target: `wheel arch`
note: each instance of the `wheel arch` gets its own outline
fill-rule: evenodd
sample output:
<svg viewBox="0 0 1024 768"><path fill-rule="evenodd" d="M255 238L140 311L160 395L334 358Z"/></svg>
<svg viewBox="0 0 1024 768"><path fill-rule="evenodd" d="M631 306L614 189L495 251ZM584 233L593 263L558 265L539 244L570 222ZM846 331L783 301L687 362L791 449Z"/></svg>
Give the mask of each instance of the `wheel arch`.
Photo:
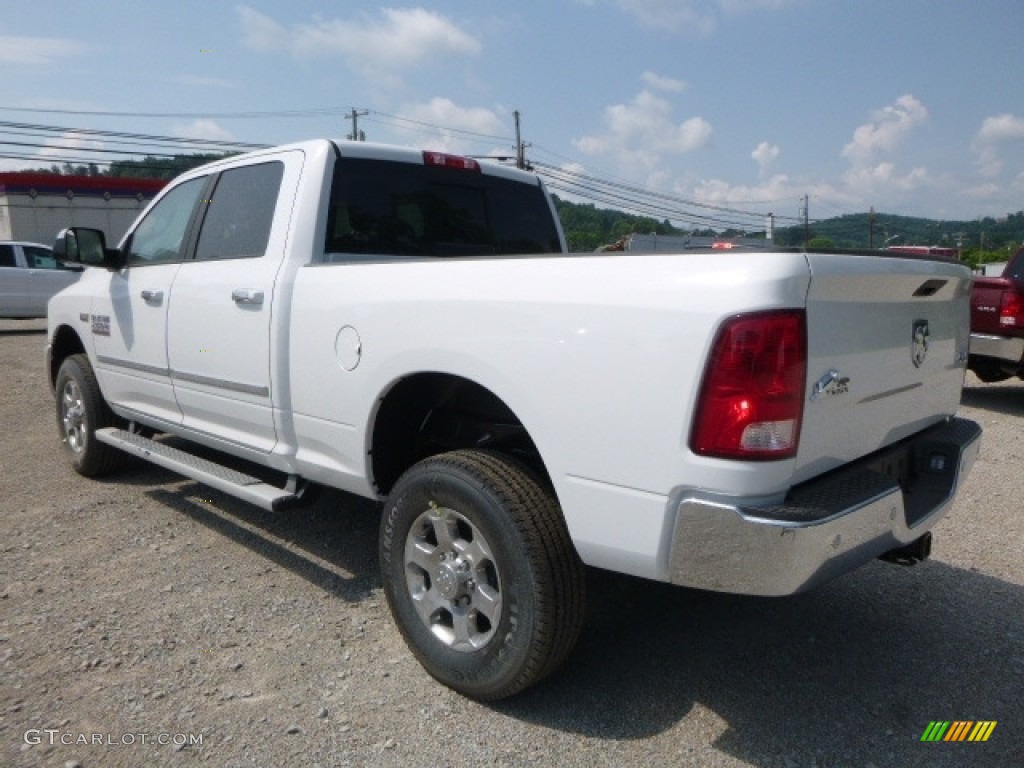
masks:
<svg viewBox="0 0 1024 768"><path fill-rule="evenodd" d="M48 366L48 377L51 389L55 388L58 373L63 362L68 356L81 353L85 355L87 351L81 338L75 330L69 325L60 325L53 334L49 347Z"/></svg>
<svg viewBox="0 0 1024 768"><path fill-rule="evenodd" d="M369 428L369 467L373 485L379 494L386 495L401 475L411 466L424 458L444 452L463 449L482 449L510 456L530 468L547 487L552 488L551 479L536 443L524 423L508 404L490 389L471 379L453 373L424 371L405 376L393 383L380 397Z"/></svg>

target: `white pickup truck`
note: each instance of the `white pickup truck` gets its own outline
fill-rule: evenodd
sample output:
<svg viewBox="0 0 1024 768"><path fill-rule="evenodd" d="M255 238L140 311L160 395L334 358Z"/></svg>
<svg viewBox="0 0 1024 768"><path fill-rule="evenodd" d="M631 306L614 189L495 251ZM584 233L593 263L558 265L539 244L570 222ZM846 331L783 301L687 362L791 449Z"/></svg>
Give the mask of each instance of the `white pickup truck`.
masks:
<svg viewBox="0 0 1024 768"><path fill-rule="evenodd" d="M575 644L584 611L584 564L696 588L761 595L786 595L809 588L879 556L908 564L928 557L931 529L946 511L979 450L980 427L956 416L968 353L970 272L946 260L795 250L570 255L544 185L532 174L467 157L321 139L226 159L181 175L154 200L115 249L95 229L66 229L54 248L64 260L95 267L49 303L47 364L64 449L81 475L99 475L131 453L274 511L301 502L310 485L329 486L383 501L379 548L382 583L394 618L414 654L437 680L471 697L491 700L516 693L556 669ZM209 459L210 449L232 456L230 468ZM280 474L280 485L257 479L268 468ZM191 442L204 446L204 459L182 449ZM262 466L241 472L238 458Z"/></svg>

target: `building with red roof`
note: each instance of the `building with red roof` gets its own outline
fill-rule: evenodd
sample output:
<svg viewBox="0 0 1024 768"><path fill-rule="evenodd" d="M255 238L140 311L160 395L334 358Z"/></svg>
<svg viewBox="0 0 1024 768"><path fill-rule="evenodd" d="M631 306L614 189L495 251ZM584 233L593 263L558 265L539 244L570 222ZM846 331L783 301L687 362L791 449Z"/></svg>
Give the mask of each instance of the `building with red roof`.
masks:
<svg viewBox="0 0 1024 768"><path fill-rule="evenodd" d="M110 244L117 243L134 220L147 204L168 182L161 180L100 176L75 176L36 172L2 172L0 176L0 240L30 241L51 245L60 230L72 226L86 226L103 230Z"/></svg>

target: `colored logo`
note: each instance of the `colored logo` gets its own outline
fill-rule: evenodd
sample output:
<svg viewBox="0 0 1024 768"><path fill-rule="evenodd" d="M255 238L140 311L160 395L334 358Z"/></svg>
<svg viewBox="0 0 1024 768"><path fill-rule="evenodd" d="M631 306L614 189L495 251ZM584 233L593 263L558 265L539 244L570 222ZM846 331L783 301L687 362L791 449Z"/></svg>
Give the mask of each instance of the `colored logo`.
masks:
<svg viewBox="0 0 1024 768"><path fill-rule="evenodd" d="M919 740L923 742L935 742L939 741L956 742L968 741L973 742L979 742L988 741L998 721L931 721Z"/></svg>

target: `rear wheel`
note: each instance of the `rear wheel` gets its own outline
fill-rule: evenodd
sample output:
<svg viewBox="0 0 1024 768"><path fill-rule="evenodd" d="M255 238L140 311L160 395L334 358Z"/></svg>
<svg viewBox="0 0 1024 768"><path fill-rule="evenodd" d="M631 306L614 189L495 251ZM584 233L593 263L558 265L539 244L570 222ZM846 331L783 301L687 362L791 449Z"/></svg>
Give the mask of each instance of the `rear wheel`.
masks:
<svg viewBox="0 0 1024 768"><path fill-rule="evenodd" d="M382 580L391 611L409 647L432 676L460 693L479 700L494 700L515 694L555 671L572 649L581 628L584 603L584 573L555 499L524 467L499 455L472 451L459 451L428 458L408 470L395 486L385 507L380 542Z"/></svg>
<svg viewBox="0 0 1024 768"><path fill-rule="evenodd" d="M75 354L66 358L61 365L56 380L56 414L58 428L65 448L75 470L80 474L90 477L101 475L117 467L125 457L124 453L95 439L95 431L101 428L121 425L121 421L111 410L103 398L90 362L85 354Z"/></svg>

